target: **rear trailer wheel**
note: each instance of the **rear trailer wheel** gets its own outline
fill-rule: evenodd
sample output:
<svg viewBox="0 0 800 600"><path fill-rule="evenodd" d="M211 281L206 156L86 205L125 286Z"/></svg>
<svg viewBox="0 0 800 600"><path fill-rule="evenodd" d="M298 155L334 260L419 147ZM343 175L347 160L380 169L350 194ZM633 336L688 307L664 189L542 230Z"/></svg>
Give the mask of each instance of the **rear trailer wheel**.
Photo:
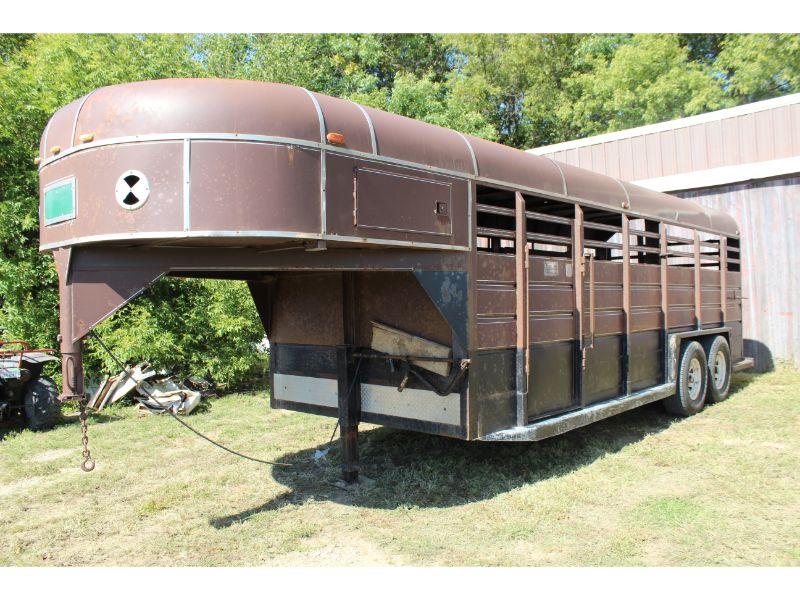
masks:
<svg viewBox="0 0 800 600"><path fill-rule="evenodd" d="M58 420L60 416L60 405L58 399L58 390L53 380L47 377L42 377L28 383L24 401L24 409L28 427L32 430L42 430L52 427Z"/></svg>
<svg viewBox="0 0 800 600"><path fill-rule="evenodd" d="M708 369L706 355L702 345L695 340L686 345L681 356L676 384L676 394L664 400L664 404L668 412L680 416L691 416L701 411L704 406L708 381Z"/></svg>
<svg viewBox="0 0 800 600"><path fill-rule="evenodd" d="M712 339L707 341L704 345L708 363L708 388L706 400L709 402L719 402L725 400L730 392L732 368L731 367L731 356L729 344L723 336L717 336Z"/></svg>

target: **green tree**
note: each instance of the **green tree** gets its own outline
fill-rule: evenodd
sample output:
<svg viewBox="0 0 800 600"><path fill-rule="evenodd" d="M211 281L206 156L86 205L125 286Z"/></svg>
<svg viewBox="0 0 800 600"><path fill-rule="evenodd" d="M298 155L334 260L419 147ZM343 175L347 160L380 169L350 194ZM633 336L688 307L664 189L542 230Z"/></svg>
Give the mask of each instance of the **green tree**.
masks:
<svg viewBox="0 0 800 600"><path fill-rule="evenodd" d="M539 34L535 35L507 34L459 34L445 37L446 41L453 49L454 72L450 80L455 102L481 114L496 130L499 142L519 148L525 148L553 142L561 136L561 126L556 113L558 100L562 94L564 81L574 72L575 51L583 36L571 34Z"/></svg>
<svg viewBox="0 0 800 600"><path fill-rule="evenodd" d="M800 36L796 34L729 34L722 43L722 49L714 64L725 76L726 87L736 103L751 102L770 98L789 93L800 91Z"/></svg>
<svg viewBox="0 0 800 600"><path fill-rule="evenodd" d="M565 85L565 93L561 98L557 112L567 125L567 131L574 136L592 135L696 114L732 104L706 65L689 60L689 52L675 35L636 35L615 47L611 54L605 51L597 52L592 41L578 51L588 68L570 77Z"/></svg>

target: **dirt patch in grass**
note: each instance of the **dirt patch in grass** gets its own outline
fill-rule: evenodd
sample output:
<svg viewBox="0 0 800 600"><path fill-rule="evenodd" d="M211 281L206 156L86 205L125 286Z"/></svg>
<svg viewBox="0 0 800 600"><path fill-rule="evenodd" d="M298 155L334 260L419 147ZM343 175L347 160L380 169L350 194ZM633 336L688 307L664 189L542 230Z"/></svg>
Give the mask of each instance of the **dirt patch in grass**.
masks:
<svg viewBox="0 0 800 600"><path fill-rule="evenodd" d="M35 462L48 462L76 454L76 449L62 448L60 449L53 449L42 452L32 457L31 460Z"/></svg>
<svg viewBox="0 0 800 600"><path fill-rule="evenodd" d="M0 565L357 565L800 565L800 372L784 369L765 375L739 375L732 398L686 420L673 419L655 404L537 444L479 444L364 425L360 434L363 473L374 483L346 492L333 486L339 475L337 446L319 463L312 459L314 450L327 444L335 420L270 409L264 395L232 395L215 400L207 411L190 417L191 424L236 448L269 460L290 462L292 467L267 467L242 461L206 444L165 417L137 418L134 407L116 407L90 424L90 442L99 467L88 475L78 470L79 430L74 417L45 434L18 430L0 432Z"/></svg>

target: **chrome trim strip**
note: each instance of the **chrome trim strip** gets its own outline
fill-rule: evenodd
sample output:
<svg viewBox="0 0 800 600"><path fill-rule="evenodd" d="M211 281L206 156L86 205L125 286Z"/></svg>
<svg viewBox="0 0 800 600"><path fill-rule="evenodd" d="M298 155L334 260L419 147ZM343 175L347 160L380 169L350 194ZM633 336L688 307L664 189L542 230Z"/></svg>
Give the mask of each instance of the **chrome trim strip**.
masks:
<svg viewBox="0 0 800 600"><path fill-rule="evenodd" d="M563 189L564 195L568 195L568 190L565 176L563 170L558 162L553 159L549 157L544 157L551 161L558 169L562 179Z"/></svg>
<svg viewBox="0 0 800 600"><path fill-rule="evenodd" d="M467 220L467 230L468 246L470 251L472 250L475 243L472 226L473 224L473 187L475 184L471 181L467 181L468 191Z"/></svg>
<svg viewBox="0 0 800 600"><path fill-rule="evenodd" d="M328 241L337 241L359 243L370 243L378 245L397 246L425 249L434 249L464 251L468 251L470 247L450 244L442 244L427 242L420 242L397 240L386 240L378 238L374 238L351 236L347 236L332 234L321 235L321 239Z"/></svg>
<svg viewBox="0 0 800 600"><path fill-rule="evenodd" d="M191 176L190 172L191 166L191 140L183 139L183 225L184 231L190 230L190 203L191 181Z"/></svg>
<svg viewBox="0 0 800 600"><path fill-rule="evenodd" d="M326 134L326 129L323 112L320 105L318 101L312 92L306 88L302 88L308 95L312 101L315 107L317 114L319 123L320 135L320 143L324 144L326 140L325 136Z"/></svg>
<svg viewBox="0 0 800 600"><path fill-rule="evenodd" d="M612 179L618 183L622 189L625 195L627 204L629 209L631 208L631 203L629 194L624 184L621 180L612 177Z"/></svg>
<svg viewBox="0 0 800 600"><path fill-rule="evenodd" d="M180 141L187 139L194 141L234 141L264 143L281 144L318 150L325 150L332 153L353 156L379 162L394 164L460 178L473 177L468 173L446 169L374 154L307 140L277 136L253 135L218 133L172 133L168 134L151 134L110 138L77 146L62 152L39 164L40 170L54 161L80 151L111 145L131 143L163 141Z"/></svg>
<svg viewBox="0 0 800 600"><path fill-rule="evenodd" d="M267 231L229 230L225 231L209 230L200 231L165 231L106 234L72 238L67 240L40 245L40 251L50 250L61 247L92 243L111 241L156 240L173 240L216 237L223 238L277 238L300 239L334 241L354 243L367 243L385 246L392 246L425 249L468 251L469 247L455 245L408 241L328 234L282 231Z"/></svg>
<svg viewBox="0 0 800 600"><path fill-rule="evenodd" d="M309 96L314 104L318 116L320 132L320 143L322 146L320 157L320 227L323 234L327 231L327 222L326 175L326 156L325 151L326 141L326 128L323 111L318 101L312 92L308 89L302 88Z"/></svg>
<svg viewBox="0 0 800 600"><path fill-rule="evenodd" d="M80 114L86 102L94 93L98 88L96 88L84 96L81 101L76 112L73 124L71 137L70 142L71 148L77 145L75 138L77 131L77 126Z"/></svg>
<svg viewBox="0 0 800 600"><path fill-rule="evenodd" d="M373 154L378 155L378 149L376 136L373 122L371 118L366 111L364 107L359 104L355 102L350 101L358 107L364 116L367 122L370 133L371 139L372 150Z"/></svg>
<svg viewBox="0 0 800 600"><path fill-rule="evenodd" d="M39 150L41 154L46 154L48 150L47 139L49 132L50 126L55 116L55 112L48 121L45 128L42 138L42 144L44 151ZM50 161L46 160L44 156L40 156L40 160L39 171L45 163ZM58 158L58 156L51 157L53 160Z"/></svg>
<svg viewBox="0 0 800 600"><path fill-rule="evenodd" d="M537 441L558 435L577 428L582 427L640 406L660 400L675 393L675 383L667 383L625 396L616 398L575 411L549 418L525 426L510 428L479 437L479 441L502 441L506 442Z"/></svg>
<svg viewBox="0 0 800 600"><path fill-rule="evenodd" d="M473 148L471 144L464 134L458 131L456 132L464 141L467 146L471 156L472 160L473 168L474 172L473 175L478 176L479 174L478 165L476 155Z"/></svg>
<svg viewBox="0 0 800 600"><path fill-rule="evenodd" d="M111 145L141 142L164 141L180 141L187 138L193 141L218 140L281 144L312 149L356 157L378 163L391 164L462 179L468 179L513 191L534 194L549 198L601 209L607 211L611 208L616 211L640 218L650 216L645 214L613 207L587 199L583 199L508 182L451 170L384 156L377 156L373 154L311 141L275 136L205 133L184 134L174 133L172 134L155 134L115 138L84 144L62 152L40 164L40 170L51 163L79 151ZM739 239L738 235L702 226L690 226L700 231ZM671 219L657 218L661 222L686 228L687 223L682 223Z"/></svg>

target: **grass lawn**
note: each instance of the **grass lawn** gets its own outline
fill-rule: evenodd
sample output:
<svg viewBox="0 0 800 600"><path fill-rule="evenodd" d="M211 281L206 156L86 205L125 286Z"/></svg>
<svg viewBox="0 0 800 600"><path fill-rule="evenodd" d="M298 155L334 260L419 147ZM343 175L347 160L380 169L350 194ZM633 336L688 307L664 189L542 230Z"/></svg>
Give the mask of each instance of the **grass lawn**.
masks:
<svg viewBox="0 0 800 600"><path fill-rule="evenodd" d="M0 430L0 565L313 565L411 564L420 565L800 565L800 372L784 369L763 375L737 374L732 398L684 421L667 416L658 403L537 444L515 445L470 443L364 425L360 434L363 471L374 482L355 491L342 491L332 485L338 478L338 444L319 464L310 460L315 449L326 445L335 420L269 409L265 395L231 395L214 401L208 410L187 417L195 427L233 447L264 458L295 463L293 467L270 467L242 461L207 444L167 417L138 417L133 406L118 407L93 418L89 436L98 468L88 475L79 470L79 428L74 416L52 431L37 434L14 427Z"/></svg>

